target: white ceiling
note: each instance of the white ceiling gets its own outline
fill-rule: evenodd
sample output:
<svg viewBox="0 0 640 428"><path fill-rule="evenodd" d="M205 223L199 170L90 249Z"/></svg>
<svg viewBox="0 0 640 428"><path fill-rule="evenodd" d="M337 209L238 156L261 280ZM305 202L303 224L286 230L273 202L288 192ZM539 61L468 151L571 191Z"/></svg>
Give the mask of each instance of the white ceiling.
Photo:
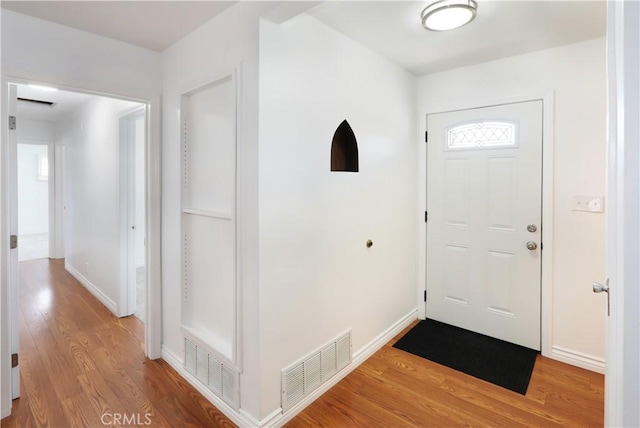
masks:
<svg viewBox="0 0 640 428"><path fill-rule="evenodd" d="M32 103L18 101L17 106L17 116L21 119L35 120L49 122L56 122L67 114L73 111L94 96L85 94L63 91L50 92L32 88L26 85L18 85L18 98L23 98L42 101L55 102L54 107L43 106Z"/></svg>
<svg viewBox="0 0 640 428"><path fill-rule="evenodd" d="M478 0L478 17L467 26L448 32L433 32L423 29L420 23L420 11L433 1L398 1L327 1L316 6L317 2L309 2L304 6L309 8L307 13L415 74L420 75L488 61L603 36L606 31L606 2L602 0L578 1ZM158 51L162 51L195 29L237 2L233 1L1 1L1 7ZM20 106L23 116L37 120L56 121L59 117L87 100L89 95L60 92L38 94L23 86L19 90L20 96L50 100L59 103L54 109L49 109Z"/></svg>
<svg viewBox="0 0 640 428"><path fill-rule="evenodd" d="M17 12L118 40L160 52L164 50L194 30L237 2L233 1L2 1L2 7Z"/></svg>
<svg viewBox="0 0 640 428"><path fill-rule="evenodd" d="M601 0L581 1L512 1L478 0L478 14L476 19L466 26L449 32L433 32L422 28L420 18L421 10L434 1L329 1L312 8L308 13L330 26L415 74L420 75L489 61L506 57L604 36L606 31L606 2Z"/></svg>
<svg viewBox="0 0 640 428"><path fill-rule="evenodd" d="M418 75L464 66L603 36L606 30L606 0L570 1L478 0L478 17L467 26L448 32L433 32L422 29L420 22L420 11L435 0L411 1L392 1L327 1L315 7L316 2L308 2L308 13L351 38L377 52L404 68ZM2 7L18 12L133 44L160 52L237 2L233 1L148 1L1 1Z"/></svg>

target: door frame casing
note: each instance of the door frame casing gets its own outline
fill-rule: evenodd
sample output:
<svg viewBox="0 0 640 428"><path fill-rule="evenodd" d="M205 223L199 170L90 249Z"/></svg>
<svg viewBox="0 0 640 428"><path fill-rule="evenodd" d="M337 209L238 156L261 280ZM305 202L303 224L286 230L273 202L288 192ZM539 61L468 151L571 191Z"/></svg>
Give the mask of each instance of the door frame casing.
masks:
<svg viewBox="0 0 640 428"><path fill-rule="evenodd" d="M539 351L541 347L541 277L542 207L543 101L538 100L451 111L444 113L427 115L427 127L429 134L427 149L426 205L429 212L429 220L426 224L426 278L429 298L425 304L426 317L469 329ZM444 166L450 161L459 165L463 161L472 183L465 192L468 207L481 206L495 186L499 186L497 205L500 199L513 209L511 221L520 218L515 224L503 217L498 223L512 226L480 227L486 221L497 221L490 213L471 209L467 218L448 217L437 208L449 192L460 183L455 177L446 177L450 168ZM494 146L470 148L447 148L446 130L467 125L479 120L493 120L514 125L516 141L507 147ZM510 262L510 273L502 272L504 281L516 281L511 289L498 291L509 303L496 304L494 292L498 292L487 280L498 273L489 265L472 261L481 258L487 244L490 249L515 256ZM442 265L458 257L468 258L464 277L471 275L476 284L465 292L460 289L451 302L439 281L447 279L449 269ZM510 183L492 183L493 172L503 170L491 160L511 161L509 170L512 175ZM469 250L455 256L444 250L451 244ZM537 243L537 251L530 251L522 244L528 241ZM464 221L468 227L451 227L450 222ZM536 225L538 230L530 231L523 227L530 223ZM488 258L498 263L507 263L505 259ZM493 310L499 306L498 311L514 312L509 316ZM501 227L516 228L505 234ZM517 197L509 203L504 198Z"/></svg>
<svg viewBox="0 0 640 428"><path fill-rule="evenodd" d="M17 127L11 132L6 127L5 150L6 156L5 161L6 171L5 180L6 194L9 209L4 213L6 231L9 236L13 235L18 236L18 209L17 198L18 176L17 171L18 167L17 158L18 143L17 132ZM9 354L19 353L18 310L18 297L17 288L18 278L17 267L19 260L19 248L7 251L7 292L9 308L7 315L9 328ZM18 398L20 394L20 365L10 368L11 399ZM17 117L17 85L7 85L7 95L14 102L7 101L7 114ZM9 287L12 282L16 284L15 288ZM15 203L15 209L10 209ZM10 269L13 265L17 269Z"/></svg>
<svg viewBox="0 0 640 428"><path fill-rule="evenodd" d="M638 311L640 300L638 259L640 255L640 247L638 243L640 208L640 188L638 182L640 159L640 128L637 122L640 111L640 94L638 82L640 71L640 6L635 1L616 2L610 1L607 5L607 87L608 91L607 192L609 212L607 219L607 276L610 280L610 315L607 328L607 369L605 379L605 426L640 426L640 411L637 406L640 389L640 371L638 367L640 352L638 329Z"/></svg>
<svg viewBox="0 0 640 428"><path fill-rule="evenodd" d="M10 304L8 300L10 267L8 249L10 230L7 220L10 210L8 173L10 167L7 144L8 126L8 83L25 84L44 84L63 90L138 102L145 104L147 118L146 129L147 139L146 161L147 167L146 175L147 181L146 201L147 209L147 322L145 326L145 354L150 359L161 358L162 331L161 268L161 108L161 95L143 97L132 95L102 92L86 86L86 82L65 80L52 76L40 76L33 78L2 74L0 91L1 97L0 112L2 125L0 151L0 258L0 380L0 419L11 414L11 393L10 382L5 381L11 378L11 351L9 347L10 334L12 327L9 322L10 318Z"/></svg>
<svg viewBox="0 0 640 428"><path fill-rule="evenodd" d="M453 105L448 108L436 111L419 112L419 127L418 132L419 138L423 136L429 115L495 106L542 100L542 208L541 243L548 243L541 252L541 351L542 355L563 361L563 357L559 355L554 355L553 344L552 296L553 288L553 239L554 157L554 114L555 92L551 90L546 92L488 100L481 104L475 104ZM418 285L417 290L418 318L426 319L426 302L424 302L424 292L427 288L426 279L426 247L427 237L424 213L426 209L427 191L426 181L427 173L427 143L423 139L419 139L418 154L418 211L417 215L418 223ZM572 359L570 364L576 364Z"/></svg>

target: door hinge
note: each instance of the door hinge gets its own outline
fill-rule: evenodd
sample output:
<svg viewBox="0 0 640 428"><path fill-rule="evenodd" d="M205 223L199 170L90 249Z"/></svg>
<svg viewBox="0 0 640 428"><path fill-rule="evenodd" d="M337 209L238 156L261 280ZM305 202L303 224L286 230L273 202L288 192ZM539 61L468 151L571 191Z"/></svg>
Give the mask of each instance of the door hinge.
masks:
<svg viewBox="0 0 640 428"><path fill-rule="evenodd" d="M424 219L425 223L428 221L428 213L429 212L425 211Z"/></svg>
<svg viewBox="0 0 640 428"><path fill-rule="evenodd" d="M14 368L18 366L19 364L19 358L18 353L13 353L11 356L11 368Z"/></svg>
<svg viewBox="0 0 640 428"><path fill-rule="evenodd" d="M427 292L428 291L424 290L424 302L428 301L427 300Z"/></svg>
<svg viewBox="0 0 640 428"><path fill-rule="evenodd" d="M9 116L9 130L15 130L16 128L17 121L16 120L16 116Z"/></svg>
<svg viewBox="0 0 640 428"><path fill-rule="evenodd" d="M428 143L428 131L425 131L425 143Z"/></svg>
<svg viewBox="0 0 640 428"><path fill-rule="evenodd" d="M18 242L17 235L11 235L10 238L10 249L16 249L18 246Z"/></svg>

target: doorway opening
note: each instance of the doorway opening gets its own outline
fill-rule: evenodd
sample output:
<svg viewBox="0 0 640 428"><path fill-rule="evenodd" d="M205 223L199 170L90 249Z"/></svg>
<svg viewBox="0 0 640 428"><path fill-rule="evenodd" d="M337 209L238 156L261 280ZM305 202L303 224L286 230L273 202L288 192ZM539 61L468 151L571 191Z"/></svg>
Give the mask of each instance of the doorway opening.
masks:
<svg viewBox="0 0 640 428"><path fill-rule="evenodd" d="M147 106L141 102L17 83L9 83L9 114L15 118L16 126L10 129L8 138L10 174L9 185L11 235L21 235L16 251L11 251L9 269L9 292L11 352L19 355L20 345L19 337L28 319L20 314L20 287L31 266L42 269L25 261L37 258L64 259L62 267L111 312L119 317L135 314L146 325L147 252L146 248L147 224ZM12 369L12 398L20 397L20 364ZM121 230L133 230L121 240ZM26 246L20 252L22 240Z"/></svg>
<svg viewBox="0 0 640 428"><path fill-rule="evenodd" d="M432 319L540 351L541 294L542 180L543 108L542 100L531 101L427 115L427 130L432 137L427 148L427 209L429 216L426 226L426 316Z"/></svg>
<svg viewBox="0 0 640 428"><path fill-rule="evenodd" d="M18 262L47 258L51 257L51 240L54 234L51 228L52 217L51 206L53 201L51 197L54 181L49 178L51 169L50 164L50 152L52 148L52 143L32 140L18 139L17 154L18 195L20 195L18 202Z"/></svg>
<svg viewBox="0 0 640 428"><path fill-rule="evenodd" d="M533 341L539 345L530 347L540 349L542 355L559 359L553 348L552 341L552 271L554 250L553 245L545 245L542 252L542 243L554 242L553 213L554 202L553 195L554 172L553 168L554 138L553 130L554 106L554 92L531 93L529 96L487 99L485 103L480 102L457 106L458 108L450 110L429 112L425 120L430 116L466 110L471 114L486 107L496 107L537 101L542 103L541 196L541 206L539 223L535 223L537 232L529 232L527 228L530 223L519 225L518 230L524 228L527 239L518 245L525 251L526 257L538 257L540 265L539 274L539 288L538 321L533 321L539 329L539 338ZM427 225L434 219L435 212L427 211L429 221L420 222L419 251L420 262L419 267L419 291L420 299L425 295L425 304L418 307L418 315L421 320L431 316L427 313L427 303L430 298L426 272L428 253ZM432 144L432 133L428 132L429 143L425 145L420 162L420 169L424 179L420 181L419 204L428 211L427 170L428 158L427 147ZM530 239L537 244L537 249L529 250L527 244ZM500 305L496 305L493 312L498 316L510 317L508 314L499 314ZM451 131L460 130L461 122L450 126ZM449 149L444 151L452 156L456 149ZM457 248L449 249L456 255ZM466 157L458 153L460 158ZM497 164L504 163L501 159ZM450 141L455 146L455 140ZM450 303L455 304L451 298ZM458 302L461 306L464 302ZM448 290L453 294L453 290Z"/></svg>

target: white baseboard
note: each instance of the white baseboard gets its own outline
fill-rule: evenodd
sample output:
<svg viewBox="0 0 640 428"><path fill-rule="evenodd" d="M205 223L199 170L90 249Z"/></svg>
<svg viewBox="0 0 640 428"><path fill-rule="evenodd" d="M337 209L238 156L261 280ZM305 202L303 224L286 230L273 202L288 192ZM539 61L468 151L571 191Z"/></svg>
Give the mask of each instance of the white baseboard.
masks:
<svg viewBox="0 0 640 428"><path fill-rule="evenodd" d="M306 397L284 414L279 414L274 418L268 421L269 425L262 425L260 426L279 427L284 425L318 398L354 370L405 328L417 319L418 313L417 307L403 317L387 329L362 348L353 354L352 362L346 367L312 393Z"/></svg>
<svg viewBox="0 0 640 428"><path fill-rule="evenodd" d="M183 359L167 348L163 344L161 353L161 357L175 370L219 410L233 422L240 427L252 428L261 426L258 421L249 415L241 411L237 411L232 408L225 402L206 387L200 383L200 381L185 369Z"/></svg>
<svg viewBox="0 0 640 428"><path fill-rule="evenodd" d="M281 427L314 401L345 377L410 324L417 319L417 309L414 309L354 354L351 363L332 378L296 405L284 415L281 408L276 409L270 414L261 420L259 420L242 410L236 411L214 394L185 369L182 358L177 356L174 352L162 345L162 358L217 408L234 423L241 427L253 428L262 427Z"/></svg>
<svg viewBox="0 0 640 428"><path fill-rule="evenodd" d="M117 307L115 303L101 291L101 290L85 277L76 269L69 263L65 261L65 269L76 279L95 297L116 316L118 316L117 311Z"/></svg>
<svg viewBox="0 0 640 428"><path fill-rule="evenodd" d="M568 364L603 374L605 374L606 367L604 358L597 357L554 345L551 349L551 353L545 356Z"/></svg>

